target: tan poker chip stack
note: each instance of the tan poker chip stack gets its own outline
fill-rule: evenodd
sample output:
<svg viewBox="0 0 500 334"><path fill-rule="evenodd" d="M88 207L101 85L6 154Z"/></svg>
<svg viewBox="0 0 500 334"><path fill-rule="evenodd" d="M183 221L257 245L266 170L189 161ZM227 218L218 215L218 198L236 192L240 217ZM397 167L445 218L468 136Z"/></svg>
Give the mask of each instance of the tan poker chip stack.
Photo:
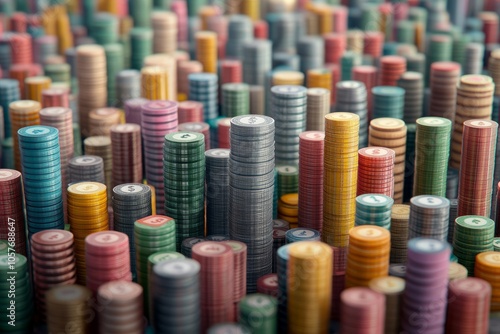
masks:
<svg viewBox="0 0 500 334"><path fill-rule="evenodd" d="M391 236L391 243L390 264L399 264L406 263L407 253L408 232L409 224L410 206L405 204L396 204L392 206L391 217L391 226L390 230Z"/></svg>
<svg viewBox="0 0 500 334"><path fill-rule="evenodd" d="M456 262L450 262L449 267L449 281L457 280L458 279L463 279L468 277L468 271L466 267Z"/></svg>
<svg viewBox="0 0 500 334"><path fill-rule="evenodd" d="M430 89L429 116L434 116L446 118L453 121L455 112L457 87L461 71L461 67L459 63L451 62L436 62L430 65Z"/></svg>
<svg viewBox="0 0 500 334"><path fill-rule="evenodd" d="M153 52L158 53L173 54L177 49L177 35L178 31L177 26L177 17L174 13L165 11L154 11L151 17L153 32Z"/></svg>
<svg viewBox="0 0 500 334"><path fill-rule="evenodd" d="M91 322L89 322L89 315L93 313L91 306L92 292L86 287L79 285L61 285L53 288L47 292L46 296L47 318L48 331L51 333L65 333L70 327L72 333L86 333L90 332Z"/></svg>
<svg viewBox="0 0 500 334"><path fill-rule="evenodd" d="M196 44L196 58L203 66L203 72L210 73L217 73L217 34L213 32L207 31L201 31L195 34Z"/></svg>
<svg viewBox="0 0 500 334"><path fill-rule="evenodd" d="M328 91L332 91L332 74L330 70L326 69L312 69L307 71L307 82L308 88L324 88L330 90Z"/></svg>
<svg viewBox="0 0 500 334"><path fill-rule="evenodd" d="M89 130L88 132L89 136L109 136L111 127L121 123L123 111L117 108L100 108L90 111L88 117Z"/></svg>
<svg viewBox="0 0 500 334"><path fill-rule="evenodd" d="M18 138L18 130L24 127L41 124L40 123L39 111L41 110L41 104L38 102L30 100L21 100L10 103L9 107L9 111L11 123L11 133L13 142L14 158L14 165L16 170L21 171L22 169L21 165L19 145Z"/></svg>
<svg viewBox="0 0 500 334"><path fill-rule="evenodd" d="M25 89L26 99L36 101L42 103L42 91L46 89L50 88L52 82L50 78L45 76L38 76L34 77L29 77L25 79Z"/></svg>
<svg viewBox="0 0 500 334"><path fill-rule="evenodd" d="M307 119L306 124L306 131L324 131L325 121L325 117L330 111L330 106L331 94L328 89L320 88L309 88L307 91L307 110L306 115Z"/></svg>
<svg viewBox="0 0 500 334"><path fill-rule="evenodd" d="M182 101L186 101L189 93L189 82L188 78L189 74L194 73L199 73L203 72L203 65L199 62L195 60L188 60L186 61L182 61L178 63L177 68L178 75L177 77L178 93L180 98L181 94L183 98ZM181 100L179 97L179 103Z"/></svg>
<svg viewBox="0 0 500 334"><path fill-rule="evenodd" d="M468 120L472 119L479 120L491 120L493 97L495 86L491 77L483 75L463 75L460 79L457 90L457 98L456 111L452 136L450 167L459 169L461 160L462 150L463 123Z"/></svg>
<svg viewBox="0 0 500 334"><path fill-rule="evenodd" d="M164 54L152 54L144 58L144 66L157 66L161 67L165 69L166 95L166 100L177 100L177 66L176 59L172 55Z"/></svg>
<svg viewBox="0 0 500 334"><path fill-rule="evenodd" d="M79 88L78 101L79 119L83 136L89 136L90 127L88 121L88 116L91 110L98 108L106 107L107 103L107 86L106 63L105 52L103 47L98 45L93 44L91 45L84 45L77 47L76 72Z"/></svg>
<svg viewBox="0 0 500 334"><path fill-rule="evenodd" d="M358 54L362 54L363 53L364 45L364 32L360 30L354 29L352 30L348 30L346 35L347 39L347 50L350 51L354 52Z"/></svg>
<svg viewBox="0 0 500 334"><path fill-rule="evenodd" d="M273 74L272 79L272 84L273 86L278 85L298 85L300 86L304 84L304 75L302 72L296 71L278 71Z"/></svg>
<svg viewBox="0 0 500 334"><path fill-rule="evenodd" d="M370 121L369 134L369 146L377 146L389 148L395 151L394 180L394 199L395 203L402 203L403 197L405 162L407 128L404 121L394 118L378 118Z"/></svg>
<svg viewBox="0 0 500 334"><path fill-rule="evenodd" d="M84 139L84 149L85 155L92 155L101 157L103 160L105 177L107 190L108 194L108 198L111 198L112 184L112 157L111 138L107 136L94 136Z"/></svg>

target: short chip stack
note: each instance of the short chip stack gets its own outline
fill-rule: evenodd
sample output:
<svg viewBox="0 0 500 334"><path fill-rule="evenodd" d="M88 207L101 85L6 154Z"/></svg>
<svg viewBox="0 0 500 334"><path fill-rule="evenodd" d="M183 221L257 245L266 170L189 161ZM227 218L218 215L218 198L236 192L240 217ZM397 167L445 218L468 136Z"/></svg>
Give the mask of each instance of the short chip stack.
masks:
<svg viewBox="0 0 500 334"><path fill-rule="evenodd" d="M411 198L410 203L409 234L409 239L420 237L430 238L446 242L448 233L450 201L444 197L429 195L419 195Z"/></svg>
<svg viewBox="0 0 500 334"><path fill-rule="evenodd" d="M394 197L394 167L395 153L393 150L382 147L368 147L358 150L358 172L357 195L370 194L379 194L391 197Z"/></svg>
<svg viewBox="0 0 500 334"><path fill-rule="evenodd" d="M25 93L26 99L36 101L40 103L42 102L42 91L49 88L51 84L51 78L44 76L39 76L35 77L30 77L26 78L25 83Z"/></svg>
<svg viewBox="0 0 500 334"><path fill-rule="evenodd" d="M88 124L90 128L88 129L89 136L110 136L110 128L115 125L120 124L123 116L123 112L121 109L113 108L98 108L90 111L88 115Z"/></svg>
<svg viewBox="0 0 500 334"><path fill-rule="evenodd" d="M111 141L110 137L104 136L94 136L88 137L84 140L84 150L86 155L91 155L101 157L103 161L104 167L104 172L106 183L105 183L108 188L108 193L111 194L112 186L112 154Z"/></svg>
<svg viewBox="0 0 500 334"><path fill-rule="evenodd" d="M146 66L141 69L141 97L150 100L165 100L167 97L167 81L166 83L167 72L165 68L158 66Z"/></svg>
<svg viewBox="0 0 500 334"><path fill-rule="evenodd" d="M18 136L18 132L21 128L40 124L39 113L41 106L39 102L28 100L16 100L8 105L8 109L4 109L4 113L10 115L5 119L6 123L6 135L9 135L9 130L11 130L11 135L13 139L14 161L15 169L21 171L21 160ZM9 119L11 123L7 123Z"/></svg>
<svg viewBox="0 0 500 334"><path fill-rule="evenodd" d="M228 196L229 178L228 172L229 170L229 159L230 151L227 149L212 149L205 152L206 172L206 225L207 235L229 235L228 218L228 206L229 200Z"/></svg>
<svg viewBox="0 0 500 334"><path fill-rule="evenodd" d="M335 111L340 112L351 112L358 115L360 119L359 140L359 147L366 147L368 140L368 109L367 99L368 97L365 85L361 82L357 81L342 81L337 83L335 92L336 96L335 101Z"/></svg>
<svg viewBox="0 0 500 334"><path fill-rule="evenodd" d="M377 86L372 89L373 99L373 118L378 118L387 117L391 118L404 119L405 90L401 87L381 86Z"/></svg>
<svg viewBox="0 0 500 334"><path fill-rule="evenodd" d="M88 155L81 156L75 157L68 161L68 183L71 184L87 181L94 182L105 183L105 177L103 160L101 157Z"/></svg>
<svg viewBox="0 0 500 334"><path fill-rule="evenodd" d="M139 125L127 123L125 124L115 125L110 129L111 135L113 170L113 185L117 185L125 183L141 183L143 178L142 162L141 129Z"/></svg>
<svg viewBox="0 0 500 334"><path fill-rule="evenodd" d="M498 282L498 274L500 271L500 252L490 252L484 252L477 255L476 260L474 274L475 277L480 278L486 281L490 284L492 288L492 292L490 308L490 312L496 312L500 311L500 288L496 282Z"/></svg>
<svg viewBox="0 0 500 334"><path fill-rule="evenodd" d="M405 90L404 108L404 112L403 120L407 123L414 123L418 118L422 116L423 111L424 93L424 89L423 74L416 72L406 72L402 74L397 83L397 86Z"/></svg>
<svg viewBox="0 0 500 334"><path fill-rule="evenodd" d="M399 56L384 56L380 58L380 69L379 84L382 86L396 86L398 81L403 73L406 72L406 58Z"/></svg>
<svg viewBox="0 0 500 334"><path fill-rule="evenodd" d="M430 96L429 115L431 116L447 118L452 121L454 120L457 96L456 94L461 70L460 64L453 62L436 62L430 65Z"/></svg>
<svg viewBox="0 0 500 334"><path fill-rule="evenodd" d="M90 330L91 325L88 320L88 314L92 312L91 307L92 291L89 289L80 285L71 284L55 287L46 293L47 319L48 330L55 333L66 331L70 322L72 329L84 332Z"/></svg>
<svg viewBox="0 0 500 334"><path fill-rule="evenodd" d="M390 262L391 264L406 263L407 253L408 229L410 213L410 206L405 204L396 204L392 206L391 219L391 249Z"/></svg>
<svg viewBox="0 0 500 334"><path fill-rule="evenodd" d="M354 287L344 290L341 294L341 333L358 333L364 331L375 332L384 332L384 317L386 309L386 299L384 294L371 290L366 287Z"/></svg>
<svg viewBox="0 0 500 334"><path fill-rule="evenodd" d="M356 213L355 224L356 226L365 225L375 225L390 230L391 226L391 209L394 202L391 197L384 195L367 193L356 197Z"/></svg>
<svg viewBox="0 0 500 334"><path fill-rule="evenodd" d="M296 228L298 225L298 211L299 197L297 193L292 193L281 196L278 201L278 218L287 221L290 225L291 228Z"/></svg>
<svg viewBox="0 0 500 334"><path fill-rule="evenodd" d="M253 332L266 334L275 333L277 326L277 299L271 296L259 293L254 294L249 294L242 299L239 305L239 314L238 318L240 323L248 328ZM255 317L258 317L259 321L254 321Z"/></svg>

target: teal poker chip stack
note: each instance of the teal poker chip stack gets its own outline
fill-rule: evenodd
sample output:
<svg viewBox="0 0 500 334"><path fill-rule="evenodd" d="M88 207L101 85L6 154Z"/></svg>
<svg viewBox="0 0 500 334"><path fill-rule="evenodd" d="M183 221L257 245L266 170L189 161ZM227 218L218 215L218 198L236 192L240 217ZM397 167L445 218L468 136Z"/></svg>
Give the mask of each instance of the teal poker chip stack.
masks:
<svg viewBox="0 0 500 334"><path fill-rule="evenodd" d="M130 30L130 41L132 54L131 55L131 68L137 70L141 70L144 64L144 59L153 53L153 30L148 28L142 27L136 27Z"/></svg>
<svg viewBox="0 0 500 334"><path fill-rule="evenodd" d="M108 106L112 106L116 105L118 101L117 94L117 76L124 68L123 46L117 42L113 44L108 44L104 45L105 55L106 59L107 81L107 96Z"/></svg>
<svg viewBox="0 0 500 334"><path fill-rule="evenodd" d="M470 42L470 36L469 36L465 34L456 34L453 36L452 49L452 61L455 62L459 63L462 67L465 66L465 51L467 46Z"/></svg>
<svg viewBox="0 0 500 334"><path fill-rule="evenodd" d="M52 83L63 83L68 85L68 87L71 87L71 68L69 64L63 63L61 64L48 64L44 66L44 71L45 75L51 79Z"/></svg>
<svg viewBox="0 0 500 334"><path fill-rule="evenodd" d="M32 316L34 311L33 292L31 285L31 280L29 275L28 262L25 256L19 254L15 254L13 259L6 254L0 254L0 316L2 320L0 323L0 332L5 333L31 333L32 323ZM15 316L15 326L9 325L10 320L8 316L12 314ZM12 284L15 288L15 294L10 293Z"/></svg>
<svg viewBox="0 0 500 334"><path fill-rule="evenodd" d="M341 58L341 79L342 81L351 80L352 78L352 71L353 67L362 65L362 59L361 55L355 52L351 51L345 51Z"/></svg>
<svg viewBox="0 0 500 334"><path fill-rule="evenodd" d="M246 43L250 42L254 39L253 34L253 27L251 19L245 15L231 15L229 19L227 30L228 31L226 47L226 57L230 59L243 59L243 47Z"/></svg>
<svg viewBox="0 0 500 334"><path fill-rule="evenodd" d="M196 101L203 103L204 119L207 121L218 117L218 77L216 74L208 73L193 73L188 76L189 86L189 100Z"/></svg>
<svg viewBox="0 0 500 334"><path fill-rule="evenodd" d="M272 56L272 68L283 67L288 68L293 71L299 71L300 67L300 58L298 55L290 54L282 52L275 52Z"/></svg>
<svg viewBox="0 0 500 334"><path fill-rule="evenodd" d="M356 197L356 207L355 224L356 226L365 225L375 225L390 230L391 224L391 212L394 201L391 197L379 194L364 194Z"/></svg>
<svg viewBox="0 0 500 334"><path fill-rule="evenodd" d="M205 197L205 143L203 134L191 132L176 132L165 135L163 162L165 198L165 213L176 220L176 236L177 250L179 250L184 239L204 235Z"/></svg>
<svg viewBox="0 0 500 334"><path fill-rule="evenodd" d="M392 55L397 55L397 51L400 44L396 42L388 42L384 43L382 51L383 55L383 56Z"/></svg>
<svg viewBox="0 0 500 334"><path fill-rule="evenodd" d="M228 196L229 178L228 172L229 168L229 159L230 149L212 149L205 152L206 170L206 225L207 235L222 235L229 236L228 217L228 206L229 200Z"/></svg>
<svg viewBox="0 0 500 334"><path fill-rule="evenodd" d="M500 250L500 237L495 237L493 243L493 247L495 252L499 252Z"/></svg>
<svg viewBox="0 0 500 334"><path fill-rule="evenodd" d="M365 3L360 6L361 8L360 27L365 31L379 31L380 28L378 23L382 21L381 14L377 4L373 3Z"/></svg>
<svg viewBox="0 0 500 334"><path fill-rule="evenodd" d="M153 5L153 0L129 0L129 7L130 7L129 11L134 23L134 27L151 27L151 17Z"/></svg>
<svg viewBox="0 0 500 334"><path fill-rule="evenodd" d="M11 137L11 126L10 117L8 112L10 103L20 100L20 94L19 81L12 79L0 79L0 105L4 111L3 114L3 119L4 129L0 129L0 133L3 133L5 138ZM0 58L2 58L1 55L0 53Z"/></svg>
<svg viewBox="0 0 500 334"><path fill-rule="evenodd" d="M416 72L422 74L425 83L426 65L426 58L425 54L421 53L416 53L414 54L407 55L405 56L407 63L407 71L412 72Z"/></svg>
<svg viewBox="0 0 500 334"><path fill-rule="evenodd" d="M320 232L316 230L308 228L302 228L298 227L300 228L295 228L287 230L285 233L285 238L286 244L290 244L295 242L306 241L320 241Z"/></svg>
<svg viewBox="0 0 500 334"><path fill-rule="evenodd" d="M242 65L243 69L243 81L249 85L257 85L261 86L264 85L266 78L266 74L273 68L272 59L272 45L270 41L262 39L257 39L243 45ZM298 63L298 56L293 55L296 57Z"/></svg>
<svg viewBox="0 0 500 334"><path fill-rule="evenodd" d="M443 197L430 195L419 195L411 198L410 203L409 234L409 239L420 237L435 239L441 241L447 241L448 231L450 204L449 200Z"/></svg>
<svg viewBox="0 0 500 334"><path fill-rule="evenodd" d="M447 185L448 162L449 158L452 122L446 118L436 117L422 117L417 120L415 159L415 172L413 192L413 196L426 195L434 195L444 197L446 196Z"/></svg>
<svg viewBox="0 0 500 334"><path fill-rule="evenodd" d="M26 208L28 232L30 236L37 232L48 229L64 229L64 219L62 189L61 170L59 138L59 132L56 128L36 125L22 128L18 130L18 136L21 160Z"/></svg>
<svg viewBox="0 0 500 334"><path fill-rule="evenodd" d="M70 184L82 182L96 182L106 184L105 180L104 163L102 158L98 156L90 155L85 155L81 156L78 156L71 159L68 164L68 183Z"/></svg>
<svg viewBox="0 0 500 334"><path fill-rule="evenodd" d="M306 75L309 70L313 69L324 68L324 41L322 37L316 36L303 36L298 39L297 44L297 53L300 58L300 71Z"/></svg>
<svg viewBox="0 0 500 334"><path fill-rule="evenodd" d="M373 88L372 87L373 101L373 118L378 118L387 117L391 118L404 119L404 111L405 91L403 88L390 86L378 86Z"/></svg>
<svg viewBox="0 0 500 334"><path fill-rule="evenodd" d="M233 117L242 115L246 115L250 113L250 105L249 100L250 94L249 85L245 83L227 83L222 85L222 116L227 117Z"/></svg>
<svg viewBox="0 0 500 334"><path fill-rule="evenodd" d="M180 252L187 258L191 258L192 251L192 247L196 244L207 240L203 237L191 237L183 240L182 242Z"/></svg>
<svg viewBox="0 0 500 334"><path fill-rule="evenodd" d="M256 293L254 294L250 294L244 297L239 303L239 322L250 329L252 333L267 334L271 334L276 333L277 325L277 308L278 302L276 298L265 294ZM255 319L259 319L259 321L255 321Z"/></svg>
<svg viewBox="0 0 500 334"><path fill-rule="evenodd" d="M468 271L468 276L474 276L475 256L480 253L494 250L494 238L495 222L487 217L477 216L459 216L455 222L455 228L453 242L453 253L458 259L458 263L462 264Z"/></svg>
<svg viewBox="0 0 500 334"><path fill-rule="evenodd" d="M415 42L415 22L408 20L402 20L397 23L396 35L397 37L397 42L401 43L414 44Z"/></svg>
<svg viewBox="0 0 500 334"><path fill-rule="evenodd" d="M298 193L299 177L299 171L297 165L283 165L276 167L277 175L277 187L275 187L277 190L277 199L281 198L284 195L294 193Z"/></svg>
<svg viewBox="0 0 500 334"><path fill-rule="evenodd" d="M90 29L91 32L90 36L94 39L97 44L103 45L117 43L119 35L119 20L117 16L104 12L96 13L93 18Z"/></svg>
<svg viewBox="0 0 500 334"><path fill-rule="evenodd" d="M418 118L422 117L423 109L424 92L425 88L422 74L418 72L404 72L401 76L397 82L397 86L405 90L404 107L404 114L403 119L406 124L410 124L415 123Z"/></svg>

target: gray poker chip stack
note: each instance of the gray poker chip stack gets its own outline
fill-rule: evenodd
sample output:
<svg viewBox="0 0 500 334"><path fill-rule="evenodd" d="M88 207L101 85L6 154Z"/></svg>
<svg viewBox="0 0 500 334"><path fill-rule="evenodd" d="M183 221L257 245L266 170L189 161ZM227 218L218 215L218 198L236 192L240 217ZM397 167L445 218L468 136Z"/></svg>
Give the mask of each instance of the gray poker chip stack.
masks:
<svg viewBox="0 0 500 334"><path fill-rule="evenodd" d="M366 147L368 143L368 121L367 98L367 92L364 83L357 81L353 81L342 81L337 83L336 88L335 111L340 112L349 112L357 114L360 118L359 145L360 148Z"/></svg>
<svg viewBox="0 0 500 334"><path fill-rule="evenodd" d="M243 82L244 82L250 85L264 85L266 77L266 73L272 69L272 43L268 40L259 39L246 43L242 46L243 50L242 56L243 76Z"/></svg>
<svg viewBox="0 0 500 334"><path fill-rule="evenodd" d="M252 22L248 16L242 15L232 15L229 20L228 27L228 38L226 46L226 57L232 59L242 59L243 53L243 46L248 42L253 41L253 27Z"/></svg>
<svg viewBox="0 0 500 334"><path fill-rule="evenodd" d="M116 96L116 107L122 108L126 100L132 99L139 98L141 94L141 74L138 70L126 69L128 70L123 70L118 73L115 78Z"/></svg>
<svg viewBox="0 0 500 334"><path fill-rule="evenodd" d="M300 67L300 58L298 55L286 53L284 52L276 52L278 53L273 53L272 62L272 68L281 67L286 67L293 71L299 71Z"/></svg>
<svg viewBox="0 0 500 334"><path fill-rule="evenodd" d="M205 152L206 180L206 221L207 235L229 235L228 222L228 203L229 202L228 193L229 180L228 171L230 149L212 149Z"/></svg>
<svg viewBox="0 0 500 334"><path fill-rule="evenodd" d="M448 236L448 232L450 208L450 201L444 197L429 195L422 195L411 198L410 203L409 230L409 240L418 237L430 238L442 241L446 241Z"/></svg>
<svg viewBox="0 0 500 334"><path fill-rule="evenodd" d="M485 50L484 44L476 43L468 43L465 49L465 57L463 66L463 75L474 74L482 74L483 64L483 58Z"/></svg>
<svg viewBox="0 0 500 334"><path fill-rule="evenodd" d="M70 184L87 181L92 182L97 182L105 184L104 164L102 158L98 156L88 155L83 155L71 159L68 164L68 174L69 178L68 183Z"/></svg>
<svg viewBox="0 0 500 334"><path fill-rule="evenodd" d="M300 57L300 71L306 74L308 70L313 69L322 68L324 65L324 41L321 37L315 36L305 36L300 38L297 42L297 53Z"/></svg>
<svg viewBox="0 0 500 334"><path fill-rule="evenodd" d="M289 54L294 54L296 49L296 29L297 21L292 13L270 13L265 17L269 25L269 38L272 42L274 52L281 52Z"/></svg>

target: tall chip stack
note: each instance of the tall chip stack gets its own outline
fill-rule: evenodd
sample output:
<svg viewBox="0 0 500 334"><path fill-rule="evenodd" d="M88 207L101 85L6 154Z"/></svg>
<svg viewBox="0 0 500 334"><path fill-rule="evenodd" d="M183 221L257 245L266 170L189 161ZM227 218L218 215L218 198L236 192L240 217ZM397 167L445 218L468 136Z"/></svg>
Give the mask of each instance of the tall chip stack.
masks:
<svg viewBox="0 0 500 334"><path fill-rule="evenodd" d="M153 30L153 53L162 53L171 54L177 50L177 24L178 22L177 17L174 13L165 11L154 11L151 16L151 23Z"/></svg>
<svg viewBox="0 0 500 334"><path fill-rule="evenodd" d="M217 37L216 33L208 31L201 31L196 33L196 59L202 64L203 68L203 72L210 73L216 73L217 67Z"/></svg>
<svg viewBox="0 0 500 334"><path fill-rule="evenodd" d="M228 221L228 206L229 200L228 195L229 177L228 173L229 167L229 159L230 151L227 149L213 149L205 151L206 171L206 190L205 194L206 200L206 225L207 235L229 235Z"/></svg>
<svg viewBox="0 0 500 334"><path fill-rule="evenodd" d="M142 152L141 139L141 129L139 125L127 123L113 126L110 130L111 137L112 159L113 171L112 176L113 186L125 183L141 183L143 179Z"/></svg>
<svg viewBox="0 0 500 334"><path fill-rule="evenodd" d="M404 72L400 77L397 83L397 85L405 90L404 113L403 120L407 123L414 123L420 117L422 117L423 110L424 94L424 86L423 77L421 73L415 72Z"/></svg>

